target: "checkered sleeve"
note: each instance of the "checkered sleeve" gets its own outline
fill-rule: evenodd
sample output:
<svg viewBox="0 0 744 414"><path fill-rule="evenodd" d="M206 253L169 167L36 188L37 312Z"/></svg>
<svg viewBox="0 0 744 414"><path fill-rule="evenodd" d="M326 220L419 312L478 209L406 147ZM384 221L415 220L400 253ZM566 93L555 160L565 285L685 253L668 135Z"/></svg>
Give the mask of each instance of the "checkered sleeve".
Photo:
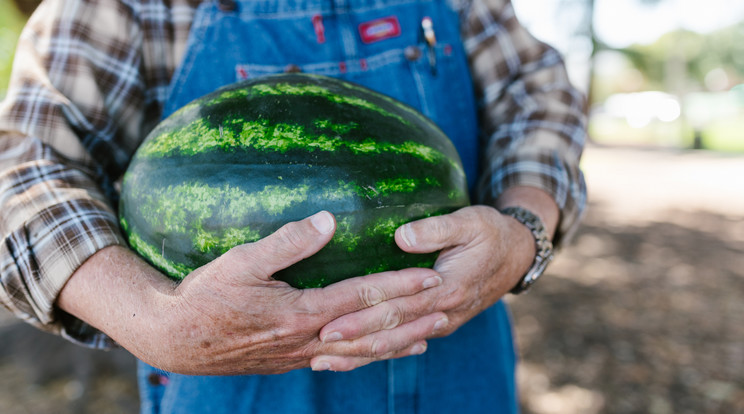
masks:
<svg viewBox="0 0 744 414"><path fill-rule="evenodd" d="M56 298L68 279L85 260L104 247L125 244L119 230L113 201L115 194L113 182L121 173L138 143L146 107L140 59L141 27L134 22L134 9L123 2L111 0L65 0L43 3L28 23L19 41L9 91L0 108L0 290L0 303L20 318L40 328L92 347L107 347L113 344L107 336L55 307Z"/></svg>
<svg viewBox="0 0 744 414"><path fill-rule="evenodd" d="M66 165L54 154L52 149L38 140L19 136L3 135L1 156L13 155L15 161L27 160L8 168L5 158L0 163L3 171L0 175L0 207L3 212L0 222L3 238L0 248L0 303L22 319L42 329L67 337L71 340L95 347L108 347L112 345L109 338L78 320L55 311L54 302L59 292L75 269L91 255L106 246L125 243L119 235L116 216L91 176L77 168Z"/></svg>
<svg viewBox="0 0 744 414"><path fill-rule="evenodd" d="M481 129L483 136L481 170L478 192L480 203L493 203L505 189L515 186L529 186L541 189L552 195L561 210L561 218L555 240L557 244L575 230L586 204L586 189L579 163L586 137L586 121L584 111L584 98L569 82L562 58L557 51L532 37L518 22L511 3L507 0L473 0L463 12L463 37L470 61L476 90L479 95L481 112Z"/></svg>

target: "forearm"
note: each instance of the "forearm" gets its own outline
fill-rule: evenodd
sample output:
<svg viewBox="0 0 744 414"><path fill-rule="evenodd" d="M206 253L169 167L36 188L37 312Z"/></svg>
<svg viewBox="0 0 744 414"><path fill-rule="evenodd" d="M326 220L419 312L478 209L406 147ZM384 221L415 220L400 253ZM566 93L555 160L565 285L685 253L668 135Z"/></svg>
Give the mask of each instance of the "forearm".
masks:
<svg viewBox="0 0 744 414"><path fill-rule="evenodd" d="M111 246L96 253L78 268L60 292L56 304L59 308L101 330L138 357L148 357L146 349L153 349L151 342L155 337L161 340L168 340L159 335L158 319L164 320L166 316L157 314L158 310L166 309L168 300L173 294L174 283L158 272L124 246Z"/></svg>

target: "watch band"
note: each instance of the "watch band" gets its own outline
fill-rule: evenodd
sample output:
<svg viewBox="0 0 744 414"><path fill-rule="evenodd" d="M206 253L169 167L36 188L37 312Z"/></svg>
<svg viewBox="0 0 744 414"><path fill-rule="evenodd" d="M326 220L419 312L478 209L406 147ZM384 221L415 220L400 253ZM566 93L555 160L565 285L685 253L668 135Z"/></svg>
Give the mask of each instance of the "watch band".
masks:
<svg viewBox="0 0 744 414"><path fill-rule="evenodd" d="M530 211L521 207L508 207L499 211L503 214L511 216L524 225L529 229L535 239L536 247L536 255L531 267L517 284L510 292L516 294L524 292L530 288L544 272L547 266L553 260L553 246L546 229L541 219Z"/></svg>

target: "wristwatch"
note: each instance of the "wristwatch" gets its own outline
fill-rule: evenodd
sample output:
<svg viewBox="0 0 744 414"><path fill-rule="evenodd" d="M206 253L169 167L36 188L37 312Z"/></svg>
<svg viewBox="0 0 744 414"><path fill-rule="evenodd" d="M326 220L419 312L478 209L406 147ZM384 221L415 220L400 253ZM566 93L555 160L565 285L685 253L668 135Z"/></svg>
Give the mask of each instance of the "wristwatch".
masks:
<svg viewBox="0 0 744 414"><path fill-rule="evenodd" d="M536 247L536 255L533 263L531 267L517 284L510 292L513 294L518 294L527 291L537 280L544 272L547 266L553 260L553 246L546 229L541 219L537 216L528 210L520 207L508 207L499 211L505 215L511 216L524 225L530 230L535 239Z"/></svg>

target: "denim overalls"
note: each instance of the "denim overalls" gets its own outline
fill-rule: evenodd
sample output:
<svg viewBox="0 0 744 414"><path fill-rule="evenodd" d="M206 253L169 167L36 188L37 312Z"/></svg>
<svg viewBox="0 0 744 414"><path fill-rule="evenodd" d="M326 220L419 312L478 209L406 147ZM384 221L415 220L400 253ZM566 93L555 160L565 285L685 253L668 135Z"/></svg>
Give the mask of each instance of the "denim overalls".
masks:
<svg viewBox="0 0 744 414"><path fill-rule="evenodd" d="M164 111L164 117L196 98L224 85L255 76L286 71L301 71L342 78L388 94L414 107L435 121L455 144L461 156L472 190L478 170L478 145L475 103L467 62L459 34L459 17L444 0L216 0L203 2L196 12L183 62L174 75ZM516 413L517 409L515 382L515 355L509 314L501 301L446 338L432 339L424 355L375 363L347 373L316 372L306 369L270 376L199 377L165 373L140 363L139 375L143 413L264 413L268 414L335 413Z"/></svg>

